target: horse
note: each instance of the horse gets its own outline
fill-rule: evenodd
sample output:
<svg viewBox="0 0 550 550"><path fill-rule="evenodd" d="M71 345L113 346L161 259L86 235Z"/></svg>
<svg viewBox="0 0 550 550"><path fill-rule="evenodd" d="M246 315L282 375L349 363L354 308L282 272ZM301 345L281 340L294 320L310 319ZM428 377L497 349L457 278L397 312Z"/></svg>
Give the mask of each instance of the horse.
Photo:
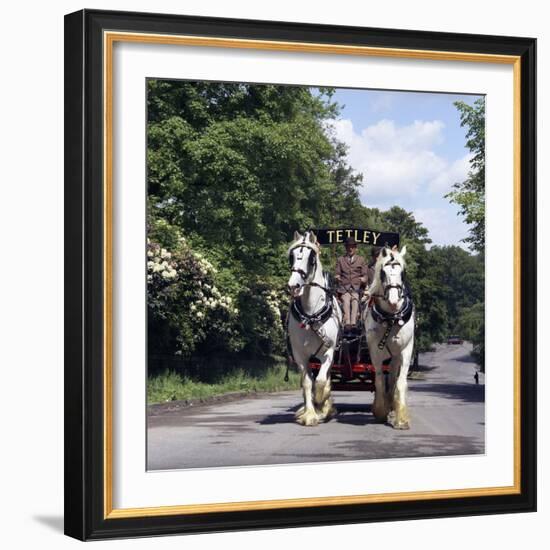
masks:
<svg viewBox="0 0 550 550"><path fill-rule="evenodd" d="M320 259L320 248L315 234L309 230L302 234L295 232L293 241L288 250L288 257L291 273L288 283L291 299L287 323L287 335L290 353L300 370L304 404L300 407L295 416L297 422L305 426L314 426L323 421L327 421L336 414L331 393L330 371L342 326L342 312L338 302L330 290L324 275ZM311 355L317 357L322 364L315 380L309 365Z"/></svg>
<svg viewBox="0 0 550 550"><path fill-rule="evenodd" d="M365 308L362 313L363 327L372 363L375 369L375 397L372 411L378 421L387 422L396 429L406 430L410 428L410 419L406 399L407 395L407 377L414 346L415 310L408 287L404 284L406 245L400 251L386 247L381 250L375 265L375 272L373 280L367 291L372 299L372 307ZM383 372L383 361L391 358L388 380Z"/></svg>

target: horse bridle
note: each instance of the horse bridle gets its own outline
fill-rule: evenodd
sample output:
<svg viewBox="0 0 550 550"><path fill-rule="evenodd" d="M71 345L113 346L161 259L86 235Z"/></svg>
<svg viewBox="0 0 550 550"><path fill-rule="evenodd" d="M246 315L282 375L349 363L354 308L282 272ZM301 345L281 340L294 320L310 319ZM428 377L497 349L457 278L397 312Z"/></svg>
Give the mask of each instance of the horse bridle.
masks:
<svg viewBox="0 0 550 550"><path fill-rule="evenodd" d="M299 274L305 282L315 270L317 263L317 254L313 248L306 246L302 243L300 243L289 250L289 255L288 259L291 270L291 272L295 272ZM293 252L298 248L302 249L307 247L311 252L308 259L307 272L300 268L295 268L294 263Z"/></svg>
<svg viewBox="0 0 550 550"><path fill-rule="evenodd" d="M392 254L391 260L382 266L380 272L380 277L384 293L384 299L388 299L387 298L389 291L393 288L397 289L399 294L399 299L403 298L403 281L404 269L400 263L394 259ZM394 283L387 284L387 276L384 270L385 266L395 266L397 265L402 268L401 284L392 284Z"/></svg>

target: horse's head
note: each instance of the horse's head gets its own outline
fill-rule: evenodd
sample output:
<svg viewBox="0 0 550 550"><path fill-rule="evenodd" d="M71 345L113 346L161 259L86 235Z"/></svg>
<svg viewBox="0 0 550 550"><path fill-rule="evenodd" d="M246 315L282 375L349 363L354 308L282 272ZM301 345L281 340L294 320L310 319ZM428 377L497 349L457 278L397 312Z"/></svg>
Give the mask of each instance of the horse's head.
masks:
<svg viewBox="0 0 550 550"><path fill-rule="evenodd" d="M383 248L378 258L376 269L384 298L392 308L397 309L399 306L404 295L404 284L405 262L404 257L406 253L406 245L400 251L391 249L387 247Z"/></svg>
<svg viewBox="0 0 550 550"><path fill-rule="evenodd" d="M305 285L313 281L318 263L319 247L315 234L310 231L306 231L303 236L297 231L294 235L294 240L288 251L288 258L291 271L291 275L288 282L288 287L293 297L298 297L302 295Z"/></svg>

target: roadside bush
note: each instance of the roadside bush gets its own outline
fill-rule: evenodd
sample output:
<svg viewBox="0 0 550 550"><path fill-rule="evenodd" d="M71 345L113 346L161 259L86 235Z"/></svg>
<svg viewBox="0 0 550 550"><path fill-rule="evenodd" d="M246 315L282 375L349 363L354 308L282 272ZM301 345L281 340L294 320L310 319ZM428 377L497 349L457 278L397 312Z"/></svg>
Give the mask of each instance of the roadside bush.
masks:
<svg viewBox="0 0 550 550"><path fill-rule="evenodd" d="M252 356L260 355L264 356L284 353L285 339L283 320L288 304L286 295L277 279L255 277L248 281L245 273L239 273L236 266L221 265L222 258L218 251L198 250L177 229L162 220L152 223L147 244L147 283L149 326L149 353L174 354L189 358L193 355L210 356L214 355L225 356L243 351Z"/></svg>
<svg viewBox="0 0 550 550"><path fill-rule="evenodd" d="M239 329L239 310L236 304L236 297L219 289L216 283L217 269L201 252L193 250L184 237L180 236L175 247L169 251L150 237L147 243L147 283L149 326L149 349L157 353L169 352L175 349L177 354L189 355L200 347L204 347L210 351L221 349L233 352L239 351L243 346L243 339Z"/></svg>

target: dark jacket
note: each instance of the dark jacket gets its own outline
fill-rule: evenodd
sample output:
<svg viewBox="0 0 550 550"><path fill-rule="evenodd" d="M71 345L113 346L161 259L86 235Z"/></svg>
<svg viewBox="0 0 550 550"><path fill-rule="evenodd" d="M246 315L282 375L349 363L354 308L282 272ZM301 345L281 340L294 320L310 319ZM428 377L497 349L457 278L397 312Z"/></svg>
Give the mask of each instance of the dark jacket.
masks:
<svg viewBox="0 0 550 550"><path fill-rule="evenodd" d="M369 276L367 263L363 257L356 254L350 259L347 255L338 258L336 266L336 274L338 286L338 292L342 293L347 291L351 286L354 290L358 290L361 286L365 286L369 281Z"/></svg>

